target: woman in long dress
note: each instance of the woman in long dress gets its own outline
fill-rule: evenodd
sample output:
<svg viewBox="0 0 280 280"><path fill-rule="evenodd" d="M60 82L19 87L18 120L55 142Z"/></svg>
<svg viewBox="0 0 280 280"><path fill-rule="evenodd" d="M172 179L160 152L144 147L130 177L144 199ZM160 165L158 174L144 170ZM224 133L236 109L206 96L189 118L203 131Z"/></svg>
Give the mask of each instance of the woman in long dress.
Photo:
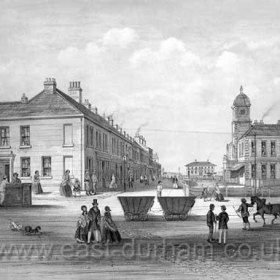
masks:
<svg viewBox="0 0 280 280"><path fill-rule="evenodd" d="M72 196L72 187L71 189L72 184L71 179L69 173L70 175L70 170L66 170L62 180L62 182L60 186L60 194L61 196L70 197Z"/></svg>
<svg viewBox="0 0 280 280"><path fill-rule="evenodd" d="M102 243L111 243L115 242L119 243L121 240L121 236L116 225L112 219L111 212L110 214L111 210L109 207L110 206L105 206L105 211L104 216L102 219L102 225L101 229Z"/></svg>
<svg viewBox="0 0 280 280"><path fill-rule="evenodd" d="M117 188L115 175L113 173L112 175L111 182L109 187L110 189L114 189Z"/></svg>
<svg viewBox="0 0 280 280"><path fill-rule="evenodd" d="M36 194L42 194L43 192L40 181L40 177L39 172L40 171L36 170L33 178L32 187L32 192Z"/></svg>
<svg viewBox="0 0 280 280"><path fill-rule="evenodd" d="M75 234L75 238L78 243L83 243L87 242L88 230L89 221L88 216L87 208L84 204L83 206L81 206L82 213L77 222L77 228Z"/></svg>

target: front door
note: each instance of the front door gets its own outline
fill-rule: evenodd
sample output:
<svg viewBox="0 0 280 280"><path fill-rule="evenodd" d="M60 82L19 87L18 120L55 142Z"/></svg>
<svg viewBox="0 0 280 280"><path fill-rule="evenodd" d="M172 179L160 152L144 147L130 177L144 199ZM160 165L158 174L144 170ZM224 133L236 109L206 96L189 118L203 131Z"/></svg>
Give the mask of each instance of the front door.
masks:
<svg viewBox="0 0 280 280"><path fill-rule="evenodd" d="M5 164L5 175L7 176L8 180L9 183L10 181L10 165L9 164Z"/></svg>

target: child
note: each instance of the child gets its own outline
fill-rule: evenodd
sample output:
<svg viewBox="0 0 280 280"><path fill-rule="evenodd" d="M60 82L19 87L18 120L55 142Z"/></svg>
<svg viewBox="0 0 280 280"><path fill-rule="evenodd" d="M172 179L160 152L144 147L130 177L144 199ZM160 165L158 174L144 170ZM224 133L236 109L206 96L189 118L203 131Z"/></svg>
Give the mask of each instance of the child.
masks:
<svg viewBox="0 0 280 280"><path fill-rule="evenodd" d="M213 238L214 224L214 222L216 226L216 222L217 224L215 214L214 215L213 211L215 207L215 205L214 204L210 204L210 209L207 214L206 219L207 217L207 225L209 228L209 233L207 241L210 243L215 242L215 240Z"/></svg>
<svg viewBox="0 0 280 280"><path fill-rule="evenodd" d="M88 215L87 208L84 204L83 206L81 206L82 213L77 223L77 227L75 235L75 238L78 243L84 243L87 241L88 227L89 220L88 219Z"/></svg>
<svg viewBox="0 0 280 280"><path fill-rule="evenodd" d="M162 191L163 187L162 186L162 182L160 181L158 181L157 190L157 196L160 197L162 196Z"/></svg>
<svg viewBox="0 0 280 280"><path fill-rule="evenodd" d="M219 240L218 244L221 245L222 238L222 234L224 238L224 245L226 244L227 238L227 232L228 228L227 224L229 220L229 217L227 213L226 212L226 206L222 205L221 208L222 212L217 216L217 220L219 221Z"/></svg>
<svg viewBox="0 0 280 280"><path fill-rule="evenodd" d="M80 197L81 195L81 185L78 179L76 178L74 183L73 192L74 197L78 197L76 196Z"/></svg>

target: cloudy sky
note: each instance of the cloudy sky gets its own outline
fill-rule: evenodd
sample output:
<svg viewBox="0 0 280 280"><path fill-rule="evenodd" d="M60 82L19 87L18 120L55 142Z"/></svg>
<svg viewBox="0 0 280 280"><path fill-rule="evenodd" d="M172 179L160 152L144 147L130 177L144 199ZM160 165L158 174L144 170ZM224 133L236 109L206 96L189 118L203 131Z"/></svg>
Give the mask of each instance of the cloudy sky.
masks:
<svg viewBox="0 0 280 280"><path fill-rule="evenodd" d="M93 105L98 107L101 114L113 114L115 121L133 136L139 126L149 145L157 151L164 168L171 171L184 170L184 164L194 160L209 160L221 167L226 144L231 139L231 105L242 84L252 103L251 119L259 119L271 107L270 113L264 119L265 123L276 122L280 117L278 104L280 104L280 1L242 0L238 1L204 0L159 0L155 1L141 0L55 0L1 0L0 34L1 38L0 51L0 97L3 101L18 100L24 91L29 98L42 90L45 77L55 77L59 88L67 93L69 81L81 81L84 97L90 100Z"/></svg>

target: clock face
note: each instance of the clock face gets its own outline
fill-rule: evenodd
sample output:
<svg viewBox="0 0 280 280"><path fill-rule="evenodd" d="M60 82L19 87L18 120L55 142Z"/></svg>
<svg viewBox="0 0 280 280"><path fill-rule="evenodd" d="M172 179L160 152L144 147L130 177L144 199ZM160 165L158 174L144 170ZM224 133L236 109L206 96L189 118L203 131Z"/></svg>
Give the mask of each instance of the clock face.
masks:
<svg viewBox="0 0 280 280"><path fill-rule="evenodd" d="M239 113L242 115L245 115L246 113L246 109L240 109Z"/></svg>

